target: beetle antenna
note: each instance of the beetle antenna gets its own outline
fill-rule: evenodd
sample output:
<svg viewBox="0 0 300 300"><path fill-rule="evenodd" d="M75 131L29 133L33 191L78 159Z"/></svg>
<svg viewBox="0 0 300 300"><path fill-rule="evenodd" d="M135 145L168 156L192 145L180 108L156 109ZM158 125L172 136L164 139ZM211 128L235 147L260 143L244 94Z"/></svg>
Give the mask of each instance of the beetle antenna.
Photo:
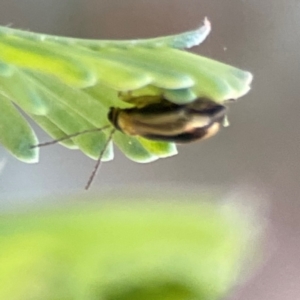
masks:
<svg viewBox="0 0 300 300"><path fill-rule="evenodd" d="M81 131L73 134L67 135L61 138L54 140L48 142L42 143L35 145L30 146L30 149L46 146L55 144L60 142L71 138L76 137L83 134L88 133L105 130L106 129L112 126L110 125L106 125L106 126L99 128L94 128Z"/></svg>
<svg viewBox="0 0 300 300"><path fill-rule="evenodd" d="M109 144L109 143L112 139L112 137L116 130L117 129L113 128L110 133L106 142L100 153L99 157L96 163L93 171L90 176L88 181L85 187L85 190L88 190L96 175L99 168L100 167L102 158Z"/></svg>

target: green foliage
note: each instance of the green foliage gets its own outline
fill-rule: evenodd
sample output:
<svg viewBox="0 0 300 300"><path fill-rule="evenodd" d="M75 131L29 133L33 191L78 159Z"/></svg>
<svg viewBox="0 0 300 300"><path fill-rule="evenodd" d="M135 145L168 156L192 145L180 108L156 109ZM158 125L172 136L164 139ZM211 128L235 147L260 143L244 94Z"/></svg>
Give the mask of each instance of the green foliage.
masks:
<svg viewBox="0 0 300 300"><path fill-rule="evenodd" d="M257 223L247 214L239 212L234 206L213 204L213 201L200 204L188 204L181 199L177 203L174 197L168 205L164 196L156 197L156 203L143 198L143 203L109 201L103 205L90 204L72 208L56 209L51 212L41 211L16 215L2 214L0 221L0 298L8 300L66 300L136 300L140 299L153 300L215 300L226 296L235 284L246 259L257 246Z"/></svg>
<svg viewBox="0 0 300 300"><path fill-rule="evenodd" d="M204 26L197 30L177 35L146 40L116 41L84 40L44 35L4 27L0 27L0 105L1 109L0 128L0 142L16 157L25 162L36 162L38 158L38 151L29 147L37 143L37 138L15 106L10 105L9 100L22 110L55 139L80 131L109 124L107 114L110 106L125 107L130 106L118 96L120 92L130 92L134 95L162 95L172 102L183 104L193 101L198 97L206 97L217 102L240 97L248 92L252 78L251 74L228 65L181 50L198 44L203 41L210 31L210 24L206 19ZM147 162L178 153L174 144L150 142L140 138L129 137L119 133L114 135L113 140L129 159L140 162ZM91 133L62 142L64 146L74 149L79 149L93 159L97 159L107 137L108 131ZM113 159L113 148L111 144L106 152L104 160Z"/></svg>

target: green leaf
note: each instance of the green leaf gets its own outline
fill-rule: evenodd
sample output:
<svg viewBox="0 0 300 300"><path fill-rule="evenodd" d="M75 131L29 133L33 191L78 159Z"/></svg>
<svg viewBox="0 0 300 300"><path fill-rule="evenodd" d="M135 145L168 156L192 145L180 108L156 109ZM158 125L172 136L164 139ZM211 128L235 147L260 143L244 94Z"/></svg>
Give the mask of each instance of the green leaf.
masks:
<svg viewBox="0 0 300 300"><path fill-rule="evenodd" d="M254 264L253 254L258 244L259 222L231 205L216 205L213 200L198 194L195 198L189 194L175 196L152 194L153 202L143 196L143 203L132 202L136 197L128 196L129 201L125 200L114 202L110 197L106 204L96 205L94 199L89 199L89 205L63 209L56 209L51 212L35 211L31 213L15 215L2 215L0 219L0 299L29 300L41 299L54 300L60 299L79 300L105 299L110 300L136 300L141 299L154 300L181 299L210 300L223 299L243 275L241 271L245 266L245 260L251 256L251 265L245 267L252 269ZM187 200L195 200L194 204L188 204ZM199 199L210 201L199 204ZM169 196L173 201L165 203Z"/></svg>
<svg viewBox="0 0 300 300"><path fill-rule="evenodd" d="M24 110L25 112L30 113L37 115L46 115L48 108L44 101L43 97L38 91L26 78L21 70L15 69L12 75L8 77L0 76L0 90L12 101Z"/></svg>
<svg viewBox="0 0 300 300"><path fill-rule="evenodd" d="M0 94L0 105L1 109L0 128L0 142L6 147L9 152L20 160L27 163L34 163L38 161L38 149L30 149L30 146L37 143L37 139L33 131L26 121L17 110L9 100L4 96Z"/></svg>
<svg viewBox="0 0 300 300"><path fill-rule="evenodd" d="M155 97L163 97L172 102L183 105L191 102L201 96L222 104L225 100L239 98L249 91L252 75L249 73L213 60L180 50L197 45L203 41L210 32L210 23L206 19L203 26L196 30L176 35L142 40L116 41L86 40L38 34L0 26L0 94L12 101L54 138L58 138L88 129L99 128L99 132L88 133L61 142L64 146L82 151L86 155L97 160L110 132L109 128L102 132L101 128L110 124L107 116L110 107L124 108L136 105L130 98L139 95L145 100L144 106ZM176 145L144 140L138 137L129 137L119 132L114 135L113 140L126 156L137 162L149 162L162 157L172 156L177 153ZM9 145L7 136L14 136L14 126L25 126L23 130L28 132L29 126L24 119L15 124L16 115L8 114L0 120L3 126L0 140L5 147L23 161L31 162L33 160L24 158L35 152L28 148L38 141L31 139L21 145ZM110 143L103 160L113 159L113 148ZM129 97L120 96L120 93L131 93ZM4 113L7 100L0 110ZM22 139L29 137L28 133Z"/></svg>
<svg viewBox="0 0 300 300"><path fill-rule="evenodd" d="M0 63L0 76L8 77L12 75L15 70L16 69L12 66L8 64L1 62Z"/></svg>
<svg viewBox="0 0 300 300"><path fill-rule="evenodd" d="M70 51L67 53L62 50L58 45L52 44L52 45L45 41L36 42L36 41L25 40L13 35L0 35L0 56L2 60L8 63L13 64L18 67L31 69L55 75L63 81L79 88L92 85L96 82L95 74L74 57Z"/></svg>
<svg viewBox="0 0 300 300"><path fill-rule="evenodd" d="M147 148L143 147L142 143L137 139L133 137L125 135L119 132L116 132L113 138L113 140L118 147L124 154L128 158L141 163L145 163L152 162L158 159L158 157L155 153L151 153Z"/></svg>
<svg viewBox="0 0 300 300"><path fill-rule="evenodd" d="M68 134L67 133L63 131L47 118L47 117L35 115L31 115L31 118L43 129L54 139L60 139L66 136ZM73 139L68 139L63 141L62 140L61 144L70 149L78 149L78 145L77 147L72 140Z"/></svg>
<svg viewBox="0 0 300 300"><path fill-rule="evenodd" d="M174 143L160 142L154 142L154 141L142 138L139 138L140 143L151 153L155 154L156 155L160 158L168 157L172 155L176 155L178 153L177 150L177 149Z"/></svg>

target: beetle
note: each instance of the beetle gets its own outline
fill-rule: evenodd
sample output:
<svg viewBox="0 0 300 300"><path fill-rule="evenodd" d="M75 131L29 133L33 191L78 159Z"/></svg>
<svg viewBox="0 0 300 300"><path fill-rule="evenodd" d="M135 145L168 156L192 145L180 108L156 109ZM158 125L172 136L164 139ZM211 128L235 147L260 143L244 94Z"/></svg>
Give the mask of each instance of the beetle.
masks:
<svg viewBox="0 0 300 300"><path fill-rule="evenodd" d="M139 136L152 140L179 143L187 143L213 136L218 132L225 118L227 110L225 106L216 103L207 99L199 98L191 103L183 105L178 105L170 102L165 99L158 103L150 104L140 108L135 107L126 109L111 107L108 114L108 118L114 128L128 135Z"/></svg>
<svg viewBox="0 0 300 300"><path fill-rule="evenodd" d="M86 133L105 130L111 128L109 135L86 186L85 189L89 188L96 174L101 162L104 153L116 130L118 130L125 134L132 136L137 136L156 141L172 142L177 143L187 143L208 138L216 134L225 121L227 109L226 106L216 103L214 101L204 98L199 98L190 103L179 105L171 102L164 98L162 98L151 103L123 109L116 107L111 107L107 115L108 119L111 124L100 128L94 128L75 133L56 140L32 146L32 148L44 146L57 143L64 140ZM144 95L133 100L139 103L143 102Z"/></svg>

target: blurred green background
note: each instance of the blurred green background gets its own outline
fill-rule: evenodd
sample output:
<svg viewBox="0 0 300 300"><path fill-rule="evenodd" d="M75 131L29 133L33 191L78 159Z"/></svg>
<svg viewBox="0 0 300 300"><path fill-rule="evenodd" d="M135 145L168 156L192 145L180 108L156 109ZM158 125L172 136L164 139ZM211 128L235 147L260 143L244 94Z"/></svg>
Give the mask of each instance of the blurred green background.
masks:
<svg viewBox="0 0 300 300"><path fill-rule="evenodd" d="M151 196L138 197L133 194L129 198L109 196L101 204L97 203L99 198L91 199L89 204L80 202L81 197L64 207L58 206L46 209L36 209L28 213L8 213L0 217L0 298L9 300L58 299L82 299L124 300L153 299L204 300L223 299L244 277L250 273L258 262L260 227L260 221L237 203L219 202L207 195L194 196L190 193L174 197L155 193Z"/></svg>
<svg viewBox="0 0 300 300"><path fill-rule="evenodd" d="M297 299L300 293L299 281L300 211L299 162L299 126L298 113L300 109L299 94L299 48L300 38L298 33L300 8L297 0L284 1L232 0L190 0L186 1L174 0L109 0L66 1L50 0L1 0L0 21L2 25L10 24L14 27L52 34L89 38L114 39L145 38L176 33L196 28L206 15L212 23L212 32L204 44L193 51L250 71L254 74L253 88L248 95L230 107L230 126L213 139L179 148L179 155L147 165L135 164L116 151L115 161L103 165L91 193L98 194L100 200L105 199L104 194L114 190L123 194L143 185L147 194L153 192L153 187L171 191L175 188L215 190L220 187L225 191L222 195L228 198L239 195L247 201L268 199L272 208L269 220L272 225L271 235L276 241L270 244L269 257L258 272L235 294L235 299ZM35 166L23 164L8 156L4 150L0 149L0 158L7 161L0 178L0 209L13 211L27 209L43 203L64 202L58 195L75 194L81 191L95 163L81 154L56 146L41 150L41 162ZM47 140L46 136L39 130L40 140ZM125 191L119 188L126 185Z"/></svg>

